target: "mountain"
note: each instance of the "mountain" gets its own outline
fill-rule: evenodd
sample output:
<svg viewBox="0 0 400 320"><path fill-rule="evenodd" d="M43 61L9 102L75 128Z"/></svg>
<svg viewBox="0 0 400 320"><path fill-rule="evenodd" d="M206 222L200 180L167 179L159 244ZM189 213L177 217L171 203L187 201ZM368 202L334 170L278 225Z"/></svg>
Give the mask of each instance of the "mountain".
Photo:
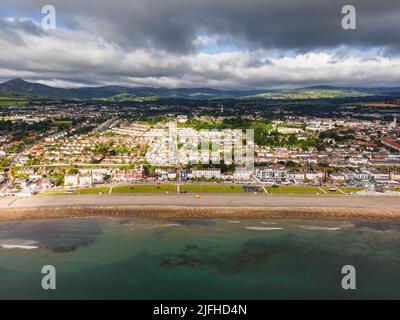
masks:
<svg viewBox="0 0 400 320"><path fill-rule="evenodd" d="M207 100L221 98L237 98L245 96L255 95L259 93L265 92L265 90L248 90L250 91L221 90L209 88L180 88L174 89L164 88L142 87L131 88L120 86L84 87L85 88L69 89L57 88L41 84L28 82L18 78L0 84L0 92L5 93L39 97L73 99L91 99L116 100L120 101L122 97L127 96L130 101L133 97L145 98L143 97L164 98L175 98Z"/></svg>
<svg viewBox="0 0 400 320"><path fill-rule="evenodd" d="M254 97L268 99L297 99L295 100L304 99L331 99L335 98L356 97L363 97L372 95L373 93L364 92L348 88L338 88L323 86L318 87L304 88L294 89L282 90L271 92L266 93L258 94Z"/></svg>
<svg viewBox="0 0 400 320"><path fill-rule="evenodd" d="M126 96L142 98L144 97L173 98L204 100L228 98L238 98L249 95L255 95L266 91L264 90L249 90L245 91L241 90L221 90L209 88L180 88L172 89L168 88L140 87L133 88L129 87L111 86L107 86L103 87L96 87L75 89L75 94L89 98L111 98L113 97L120 98L126 94Z"/></svg>
<svg viewBox="0 0 400 320"><path fill-rule="evenodd" d="M7 93L30 97L60 98L67 99L87 99L98 96L94 93L91 94L90 89L87 93L85 92L80 92L80 89L70 89L58 88L45 85L38 83L31 83L19 78L17 78L0 84L0 93ZM109 95L114 95L116 91L114 90L109 93ZM107 92L105 89L105 95Z"/></svg>
<svg viewBox="0 0 400 320"><path fill-rule="evenodd" d="M55 88L45 85L37 83L32 83L24 81L23 79L17 78L0 84L0 92L10 93L15 94L30 96L57 97L66 97L67 95L65 89Z"/></svg>
<svg viewBox="0 0 400 320"><path fill-rule="evenodd" d="M325 90L333 90L350 91L361 92L373 94L383 94L400 93L400 87L373 87L369 88L361 87L347 87L331 86L324 85L320 86L314 86L303 89Z"/></svg>
<svg viewBox="0 0 400 320"><path fill-rule="evenodd" d="M326 98L357 97L378 94L400 93L400 88L359 88L324 86L317 86L305 88L282 90L222 90L210 88L177 88L173 89L167 88L139 87L108 86L76 88L69 89L53 87L37 83L31 83L18 78L0 84L0 93L18 95L30 97L37 97L67 99L100 99L104 101L147 101L162 98L175 98L205 100L229 98L289 99L313 99Z"/></svg>

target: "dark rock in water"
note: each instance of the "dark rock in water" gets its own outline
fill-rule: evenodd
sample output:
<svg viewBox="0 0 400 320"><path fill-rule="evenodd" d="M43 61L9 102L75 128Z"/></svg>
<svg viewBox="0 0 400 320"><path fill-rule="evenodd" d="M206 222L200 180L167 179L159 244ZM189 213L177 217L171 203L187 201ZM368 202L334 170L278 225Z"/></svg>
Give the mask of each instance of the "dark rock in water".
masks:
<svg viewBox="0 0 400 320"><path fill-rule="evenodd" d="M189 244L184 247L181 252L171 254L160 263L160 266L167 267L177 267L181 266L194 267L210 267L218 270L219 272L227 274L236 274L263 264L267 263L275 253L280 251L280 248L268 246L267 244L261 241L250 241L245 243L239 251L233 252L227 252L215 251L216 248L209 246L202 247L197 245Z"/></svg>
<svg viewBox="0 0 400 320"><path fill-rule="evenodd" d="M56 253L63 253L72 252L76 250L81 247L84 247L92 243L94 241L88 240L86 241L82 241L78 243L66 246L62 246L56 247L46 246L46 249Z"/></svg>

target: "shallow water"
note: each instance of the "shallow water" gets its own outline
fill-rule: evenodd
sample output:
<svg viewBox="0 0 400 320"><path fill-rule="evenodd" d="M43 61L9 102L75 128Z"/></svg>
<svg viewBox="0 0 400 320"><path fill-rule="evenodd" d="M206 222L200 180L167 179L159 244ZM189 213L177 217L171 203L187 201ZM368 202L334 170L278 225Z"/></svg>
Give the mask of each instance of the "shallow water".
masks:
<svg viewBox="0 0 400 320"><path fill-rule="evenodd" d="M59 220L14 222L0 223L0 298L59 299L90 299L101 298L144 299L224 299L351 298L400 298L400 225L345 221L263 220L163 220L75 218ZM357 290L346 291L341 288L342 266L352 264L357 270ZM57 289L48 291L41 289L42 265L54 265L57 273Z"/></svg>

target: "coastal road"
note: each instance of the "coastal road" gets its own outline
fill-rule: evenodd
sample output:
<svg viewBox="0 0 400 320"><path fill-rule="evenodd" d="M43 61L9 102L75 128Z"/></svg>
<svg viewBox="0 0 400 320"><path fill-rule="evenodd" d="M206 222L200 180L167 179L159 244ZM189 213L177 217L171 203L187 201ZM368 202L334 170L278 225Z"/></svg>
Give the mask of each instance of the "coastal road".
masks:
<svg viewBox="0 0 400 320"><path fill-rule="evenodd" d="M102 195L65 195L39 196L23 198L8 197L0 198L0 208L56 207L70 206L181 206L202 207L213 206L230 207L234 206L265 207L323 207L354 208L400 208L400 197L380 196L339 196L341 195L329 196L320 195L318 196L297 196L256 194L202 194L200 198L196 198L194 194L132 194L120 195L104 194Z"/></svg>

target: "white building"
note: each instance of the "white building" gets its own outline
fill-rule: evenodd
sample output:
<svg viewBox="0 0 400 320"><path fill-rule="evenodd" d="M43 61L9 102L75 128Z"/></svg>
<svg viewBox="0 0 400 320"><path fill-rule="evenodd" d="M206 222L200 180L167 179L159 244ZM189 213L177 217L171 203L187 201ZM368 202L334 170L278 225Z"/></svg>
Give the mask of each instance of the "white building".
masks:
<svg viewBox="0 0 400 320"><path fill-rule="evenodd" d="M195 180L197 178L214 179L221 179L221 169L213 168L209 169L196 169L192 170L192 176Z"/></svg>
<svg viewBox="0 0 400 320"><path fill-rule="evenodd" d="M19 163L23 165L27 163L29 159L29 157L24 155L21 155L18 160Z"/></svg>
<svg viewBox="0 0 400 320"><path fill-rule="evenodd" d="M319 178L323 178L324 176L324 174L319 172L306 172L305 176L307 180L315 180Z"/></svg>
<svg viewBox="0 0 400 320"><path fill-rule="evenodd" d="M376 180L383 179L390 179L389 174L388 172L381 171L377 169L373 168L367 168L369 169L365 169L364 172L369 174L370 177Z"/></svg>
<svg viewBox="0 0 400 320"><path fill-rule="evenodd" d="M70 186L74 187L78 186L79 182L79 175L65 175L64 180L64 185L66 186Z"/></svg>
<svg viewBox="0 0 400 320"><path fill-rule="evenodd" d="M251 171L244 169L236 169L234 173L233 174L233 178L236 180L250 180L252 175Z"/></svg>
<svg viewBox="0 0 400 320"><path fill-rule="evenodd" d="M39 174L30 174L29 177L29 179L34 181L39 180L43 178L43 175Z"/></svg>
<svg viewBox="0 0 400 320"><path fill-rule="evenodd" d="M302 172L297 172L293 171L295 172L289 172L287 173L287 177L288 179L297 180L304 180L305 178L305 174Z"/></svg>
<svg viewBox="0 0 400 320"><path fill-rule="evenodd" d="M92 175L82 175L84 176L79 176L79 185L82 186L91 186L93 183Z"/></svg>
<svg viewBox="0 0 400 320"><path fill-rule="evenodd" d="M285 134L290 134L303 133L304 131L300 128L283 127L278 127L277 131L280 133Z"/></svg>
<svg viewBox="0 0 400 320"><path fill-rule="evenodd" d="M177 118L177 122L180 123L186 123L188 119L187 115L178 115Z"/></svg>
<svg viewBox="0 0 400 320"><path fill-rule="evenodd" d="M393 171L390 173L390 177L393 181L394 180L400 181L400 171Z"/></svg>
<svg viewBox="0 0 400 320"><path fill-rule="evenodd" d="M285 179L286 177L286 170L284 169L279 168L263 167L259 167L257 168L256 169L256 177L261 181L280 181Z"/></svg>
<svg viewBox="0 0 400 320"><path fill-rule="evenodd" d="M359 180L369 180L369 174L365 173L366 172L355 171L354 173L353 171L354 179Z"/></svg>
<svg viewBox="0 0 400 320"><path fill-rule="evenodd" d="M175 179L176 179L177 175L178 174L174 171L169 171L167 174L167 178L172 180Z"/></svg>
<svg viewBox="0 0 400 320"><path fill-rule="evenodd" d="M337 181L344 181L346 180L346 176L342 173L334 172L329 175L332 180Z"/></svg>

